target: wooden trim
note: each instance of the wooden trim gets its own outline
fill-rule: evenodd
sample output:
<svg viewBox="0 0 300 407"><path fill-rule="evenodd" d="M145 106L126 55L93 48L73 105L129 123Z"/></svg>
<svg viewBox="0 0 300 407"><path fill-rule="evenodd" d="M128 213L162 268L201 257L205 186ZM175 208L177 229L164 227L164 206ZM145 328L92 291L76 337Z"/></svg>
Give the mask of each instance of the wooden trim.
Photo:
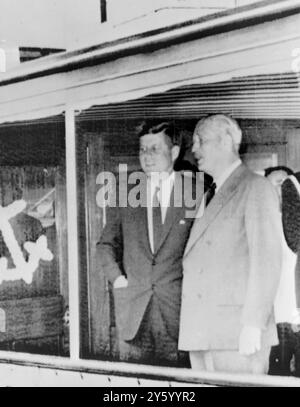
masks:
<svg viewBox="0 0 300 407"><path fill-rule="evenodd" d="M217 386L236 386L243 387L247 386L278 387L300 387L300 379L292 377L285 377L261 375L251 375L222 373L198 372L188 369L181 369L131 364L123 363L82 360L75 361L65 358L46 356L24 354L11 352L6 352L0 351L0 376L5 367L3 365L31 367L39 370L38 375L42 375L42 369L54 369L58 372L60 371L77 372L81 374L92 374L102 376L107 376L107 386L113 385L113 380L109 380L110 377L123 378L125 383L126 378L135 378L137 387L139 380L156 380L181 383L187 383ZM51 385L51 383L42 382L43 386ZM101 385L99 381L98 385Z"/></svg>
<svg viewBox="0 0 300 407"><path fill-rule="evenodd" d="M73 360L79 360L80 344L79 304L79 294L80 290L79 277L79 256L78 233L78 210L77 177L76 148L75 117L74 109L67 108L65 116L66 136L66 175L67 197L67 209L68 219L67 223L68 237L68 270L69 292L70 327L70 358Z"/></svg>

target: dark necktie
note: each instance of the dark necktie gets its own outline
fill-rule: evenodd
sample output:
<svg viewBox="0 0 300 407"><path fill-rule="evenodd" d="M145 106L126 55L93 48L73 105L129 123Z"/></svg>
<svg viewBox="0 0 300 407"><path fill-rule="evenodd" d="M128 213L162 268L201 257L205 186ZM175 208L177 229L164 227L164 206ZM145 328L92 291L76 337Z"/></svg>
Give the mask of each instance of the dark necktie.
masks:
<svg viewBox="0 0 300 407"><path fill-rule="evenodd" d="M205 206L207 207L213 197L214 197L216 188L216 183L213 182L209 188L206 194Z"/></svg>
<svg viewBox="0 0 300 407"><path fill-rule="evenodd" d="M162 232L162 221L161 208L160 203L158 197L159 191L159 187L156 187L153 197L152 206L152 212L153 232L153 246L154 252L156 252L158 247Z"/></svg>

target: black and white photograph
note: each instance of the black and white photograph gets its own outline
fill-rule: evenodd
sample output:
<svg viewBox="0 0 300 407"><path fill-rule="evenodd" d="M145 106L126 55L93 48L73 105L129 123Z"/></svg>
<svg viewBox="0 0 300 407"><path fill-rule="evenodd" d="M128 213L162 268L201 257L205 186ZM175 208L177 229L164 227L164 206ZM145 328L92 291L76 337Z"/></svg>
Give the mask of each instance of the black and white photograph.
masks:
<svg viewBox="0 0 300 407"><path fill-rule="evenodd" d="M0 388L70 387L102 389L98 401L137 405L141 402L199 402L200 388L300 387L300 0L0 0Z"/></svg>

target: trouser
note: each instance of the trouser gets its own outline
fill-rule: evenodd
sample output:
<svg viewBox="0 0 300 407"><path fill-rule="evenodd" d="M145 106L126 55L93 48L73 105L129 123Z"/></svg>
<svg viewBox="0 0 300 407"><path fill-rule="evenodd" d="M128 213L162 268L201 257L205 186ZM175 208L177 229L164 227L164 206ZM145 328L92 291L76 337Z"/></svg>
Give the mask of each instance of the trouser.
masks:
<svg viewBox="0 0 300 407"><path fill-rule="evenodd" d="M119 356L121 361L124 361L154 365L177 367L190 367L188 352L178 351L178 333L170 332L167 321L164 320L163 314L160 309L158 301L151 299L145 313L137 334L133 340L127 341L119 339Z"/></svg>
<svg viewBox="0 0 300 407"><path fill-rule="evenodd" d="M300 377L300 333L299 331L294 333L295 343L295 347L294 351L295 355L295 370L294 374L296 377Z"/></svg>
<svg viewBox="0 0 300 407"><path fill-rule="evenodd" d="M241 356L237 350L218 350L190 351L190 358L192 369L205 371L216 372L242 373L261 374L266 374L268 371L269 361L270 347L266 347L255 353L255 354L247 356L242 355Z"/></svg>
<svg viewBox="0 0 300 407"><path fill-rule="evenodd" d="M270 359L270 366L269 375L278 375L287 376L291 375L291 361L293 356L295 352L296 340L296 334L292 330L291 324L287 323L277 323L277 328L279 344L271 348Z"/></svg>

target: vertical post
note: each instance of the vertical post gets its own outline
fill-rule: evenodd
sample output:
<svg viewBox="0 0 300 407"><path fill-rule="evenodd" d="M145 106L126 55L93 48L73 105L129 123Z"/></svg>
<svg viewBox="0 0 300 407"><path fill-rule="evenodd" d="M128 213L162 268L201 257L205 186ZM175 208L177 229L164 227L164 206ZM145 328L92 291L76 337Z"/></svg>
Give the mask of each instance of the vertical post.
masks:
<svg viewBox="0 0 300 407"><path fill-rule="evenodd" d="M107 7L106 0L100 0L100 9L101 19L101 23L103 23L107 21Z"/></svg>
<svg viewBox="0 0 300 407"><path fill-rule="evenodd" d="M76 141L75 118L74 109L68 108L67 107L65 117L66 143L66 177L67 197L68 253L68 270L69 292L70 327L70 356L71 360L78 360L80 353L80 344L79 301L79 261L78 238L78 215L76 163Z"/></svg>

